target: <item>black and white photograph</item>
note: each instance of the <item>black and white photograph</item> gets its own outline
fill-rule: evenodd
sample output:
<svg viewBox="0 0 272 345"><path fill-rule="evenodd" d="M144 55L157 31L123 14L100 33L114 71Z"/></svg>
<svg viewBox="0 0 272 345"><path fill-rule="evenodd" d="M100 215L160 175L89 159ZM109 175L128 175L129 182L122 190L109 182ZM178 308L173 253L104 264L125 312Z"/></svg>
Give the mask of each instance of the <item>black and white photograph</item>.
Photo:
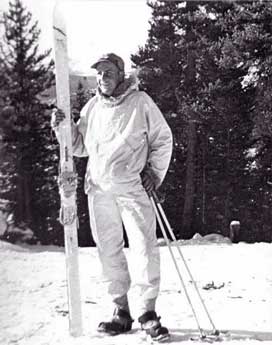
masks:
<svg viewBox="0 0 272 345"><path fill-rule="evenodd" d="M181 344L272 345L272 1L260 0L0 0L0 340L1 345L106 345Z"/></svg>

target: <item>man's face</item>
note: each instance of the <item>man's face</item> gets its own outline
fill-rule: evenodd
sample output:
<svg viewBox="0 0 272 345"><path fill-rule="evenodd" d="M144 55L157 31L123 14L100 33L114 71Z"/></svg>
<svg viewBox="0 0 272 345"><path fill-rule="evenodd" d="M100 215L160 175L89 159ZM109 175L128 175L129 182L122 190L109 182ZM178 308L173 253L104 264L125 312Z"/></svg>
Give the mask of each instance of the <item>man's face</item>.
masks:
<svg viewBox="0 0 272 345"><path fill-rule="evenodd" d="M111 96L119 83L122 79L122 77L123 73L111 62L106 61L98 64L96 68L97 72L97 81L98 85L100 88L102 93L108 96Z"/></svg>

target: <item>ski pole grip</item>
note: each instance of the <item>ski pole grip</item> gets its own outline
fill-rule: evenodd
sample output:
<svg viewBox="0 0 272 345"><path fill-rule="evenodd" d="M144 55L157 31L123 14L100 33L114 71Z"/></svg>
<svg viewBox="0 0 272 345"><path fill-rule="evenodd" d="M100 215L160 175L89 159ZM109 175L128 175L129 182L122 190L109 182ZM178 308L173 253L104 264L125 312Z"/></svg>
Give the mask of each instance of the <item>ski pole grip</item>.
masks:
<svg viewBox="0 0 272 345"><path fill-rule="evenodd" d="M157 202L157 204L160 203L160 200L156 192L157 191L152 190L154 191L151 191L150 195L151 193L151 197L153 197L153 198L156 204Z"/></svg>

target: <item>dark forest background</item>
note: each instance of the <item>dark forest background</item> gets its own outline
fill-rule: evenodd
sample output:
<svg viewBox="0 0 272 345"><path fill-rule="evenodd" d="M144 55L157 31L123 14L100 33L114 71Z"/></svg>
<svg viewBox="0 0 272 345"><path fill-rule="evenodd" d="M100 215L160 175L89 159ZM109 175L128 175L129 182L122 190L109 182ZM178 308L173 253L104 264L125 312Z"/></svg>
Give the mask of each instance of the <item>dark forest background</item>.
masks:
<svg viewBox="0 0 272 345"><path fill-rule="evenodd" d="M230 221L237 220L241 223L241 240L248 242L272 241L272 178L271 174L272 140L272 2L260 1L148 1L152 14L147 42L131 56L134 67L138 70L141 89L146 91L159 106L173 131L174 139L174 150L168 174L160 192L164 200L163 206L177 237L181 239L190 239L196 232L202 235L217 233L228 237ZM8 11L1 15L0 72L0 208L19 228L31 228L37 241L43 244L63 244L63 230L58 220L60 202L57 183L59 154L57 142L50 128L51 107L54 102L54 62L50 61L51 51L40 52L39 47L40 30L32 15L20 0L11 0ZM86 246L93 244L89 225L87 203L82 187L87 160L76 158L75 162L79 180L77 195L79 223L79 245ZM81 108L93 93L94 84L92 80L71 76L71 101L73 117L77 120Z"/></svg>

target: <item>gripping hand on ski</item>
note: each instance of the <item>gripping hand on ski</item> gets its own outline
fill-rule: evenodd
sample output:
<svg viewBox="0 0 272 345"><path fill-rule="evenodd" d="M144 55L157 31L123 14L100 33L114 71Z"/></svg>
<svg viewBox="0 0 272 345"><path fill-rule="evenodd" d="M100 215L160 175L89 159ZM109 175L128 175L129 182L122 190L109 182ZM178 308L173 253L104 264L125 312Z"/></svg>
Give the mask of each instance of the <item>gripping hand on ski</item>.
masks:
<svg viewBox="0 0 272 345"><path fill-rule="evenodd" d="M65 119L65 115L63 111L62 110L58 108L54 108L54 109L51 115L51 126L53 130L57 130L61 122Z"/></svg>

